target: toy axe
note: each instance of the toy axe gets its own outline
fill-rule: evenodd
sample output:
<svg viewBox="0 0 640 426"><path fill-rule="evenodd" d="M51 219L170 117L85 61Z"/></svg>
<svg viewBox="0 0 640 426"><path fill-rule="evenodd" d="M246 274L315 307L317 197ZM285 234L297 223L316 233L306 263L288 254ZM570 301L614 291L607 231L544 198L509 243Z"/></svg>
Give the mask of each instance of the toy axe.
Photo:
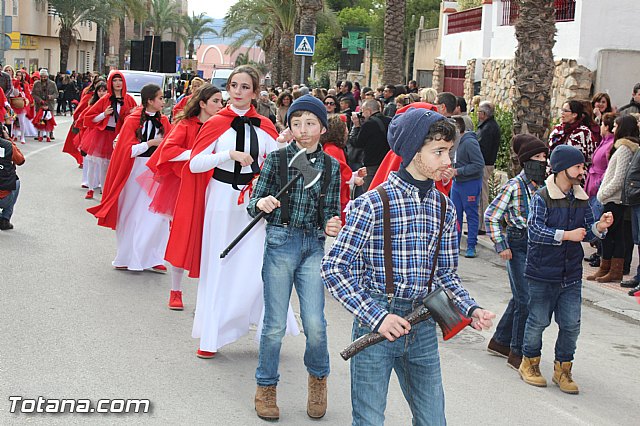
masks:
<svg viewBox="0 0 640 426"><path fill-rule="evenodd" d="M295 154L293 158L288 162L288 167L296 170L296 174L274 197L279 200L281 196L291 188L299 179L303 179L305 189L312 187L320 178L322 172L314 168L306 156L306 149L303 148ZM264 211L260 211L258 215L248 224L220 255L220 258L225 258L228 254L240 241L266 214Z"/></svg>

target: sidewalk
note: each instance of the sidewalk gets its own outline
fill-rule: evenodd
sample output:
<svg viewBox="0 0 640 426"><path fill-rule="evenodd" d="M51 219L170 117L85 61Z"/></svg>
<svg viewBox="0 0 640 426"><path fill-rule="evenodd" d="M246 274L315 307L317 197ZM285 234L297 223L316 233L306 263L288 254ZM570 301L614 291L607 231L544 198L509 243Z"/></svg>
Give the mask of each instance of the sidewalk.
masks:
<svg viewBox="0 0 640 426"><path fill-rule="evenodd" d="M628 295L628 289L621 288L618 283L600 283L593 281L587 281L585 277L595 272L598 268L591 267L587 262L583 262L583 293L582 291L583 302L598 309L605 310L616 316L634 323L640 323L640 305L636 298ZM478 257L474 259L466 259L461 256L461 261L466 261L473 262L478 261L482 262L486 259L490 259L497 264L505 265L505 262L500 259L494 248L493 244L488 236L478 236L478 244L476 248L478 253ZM634 249L631 270L631 275L624 276L624 280L632 278L635 273L639 261L637 250ZM585 252L585 256L590 255L595 250L587 243L583 243L583 247ZM466 241L467 237L463 234L461 243L462 253L466 248ZM466 222L463 229L466 232Z"/></svg>

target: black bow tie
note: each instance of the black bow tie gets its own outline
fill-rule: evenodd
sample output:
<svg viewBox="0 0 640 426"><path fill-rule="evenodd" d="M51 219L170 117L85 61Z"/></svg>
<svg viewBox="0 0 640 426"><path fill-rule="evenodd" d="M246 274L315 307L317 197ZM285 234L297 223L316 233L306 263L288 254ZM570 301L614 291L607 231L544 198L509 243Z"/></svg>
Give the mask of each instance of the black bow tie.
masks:
<svg viewBox="0 0 640 426"><path fill-rule="evenodd" d="M231 126L236 132L236 150L244 153L245 141L245 124L248 124L250 129L250 154L253 159L253 163L251 165L252 171L255 175L261 172L257 161L259 153L259 145L256 131L255 131L254 127L260 127L262 121L256 117L237 116L233 119ZM235 162L234 171L234 177L232 187L236 190L240 190L237 185L239 176L242 168L239 162Z"/></svg>

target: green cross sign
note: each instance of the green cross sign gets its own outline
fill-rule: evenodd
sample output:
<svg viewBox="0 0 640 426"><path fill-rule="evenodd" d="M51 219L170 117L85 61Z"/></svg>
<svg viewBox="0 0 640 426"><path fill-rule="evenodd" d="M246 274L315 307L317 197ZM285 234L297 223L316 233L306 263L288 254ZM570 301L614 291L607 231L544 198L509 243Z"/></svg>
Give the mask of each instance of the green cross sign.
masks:
<svg viewBox="0 0 640 426"><path fill-rule="evenodd" d="M354 32L348 31L348 37L342 37L342 48L347 48L347 54L353 55L358 54L358 49L366 49L366 43L364 38L359 38L361 32Z"/></svg>

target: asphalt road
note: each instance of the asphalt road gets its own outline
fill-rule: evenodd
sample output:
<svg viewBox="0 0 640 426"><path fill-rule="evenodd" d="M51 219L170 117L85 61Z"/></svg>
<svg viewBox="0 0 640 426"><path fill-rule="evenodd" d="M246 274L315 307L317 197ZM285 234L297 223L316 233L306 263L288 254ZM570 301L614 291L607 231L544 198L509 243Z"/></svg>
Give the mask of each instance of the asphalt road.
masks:
<svg viewBox="0 0 640 426"><path fill-rule="evenodd" d="M50 144L29 140L23 149L28 161L19 170L22 189L12 222L16 229L0 233L0 250L3 260L1 284L3 304L0 317L0 424L173 424L260 425L253 408L257 348L253 333L222 349L214 360L196 359L197 341L190 337L197 281L185 280L185 312L168 311L169 276L150 273L115 272L110 263L115 253L115 232L97 226L85 209L97 202L84 200L84 190L80 188L81 172L68 155L60 153L70 120L60 116L56 140ZM582 323L573 375L581 390L580 395L565 395L554 385L543 389L526 385L502 358L489 355L485 349L492 332L476 332L468 328L453 340L440 344L448 418L450 425L638 425L640 330L637 323L584 305ZM350 398L348 364L337 354L350 341L351 315L328 295L327 314L332 373L329 378L329 410L319 423L306 417L306 373L302 360L304 336L286 337L283 348L278 399L282 425L324 424L331 425L350 425ZM151 400L150 414L64 414L10 413L10 396L56 398L121 399L144 398ZM466 286L483 306L501 314L509 297L506 271L485 254L476 259L461 259L460 271ZM410 425L410 413L394 376L390 390L386 425ZM542 371L550 383L556 330L553 326L544 336Z"/></svg>

